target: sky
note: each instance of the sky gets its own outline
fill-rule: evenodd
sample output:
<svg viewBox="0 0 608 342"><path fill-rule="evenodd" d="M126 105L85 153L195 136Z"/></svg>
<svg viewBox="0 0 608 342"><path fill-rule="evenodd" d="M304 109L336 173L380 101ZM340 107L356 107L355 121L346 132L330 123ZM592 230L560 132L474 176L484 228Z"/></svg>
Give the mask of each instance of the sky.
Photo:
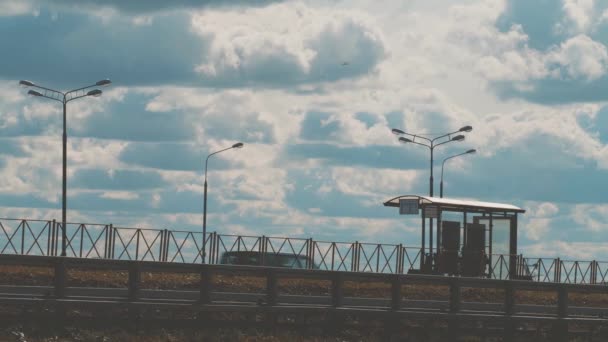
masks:
<svg viewBox="0 0 608 342"><path fill-rule="evenodd" d="M397 195L428 193L428 149L412 144L400 144L390 130L395 127L416 134L448 133L468 124L474 127L463 142L451 142L435 149L435 188L437 193L442 159L475 147L479 153L449 160L445 170L445 196L514 204L527 210L519 222L519 250L526 256L608 260L604 245L608 237L608 0L385 0L334 0L180 1L0 0L0 216L14 218L61 219L62 108L59 102L28 96L18 81L24 79L53 89L68 90L111 79L100 98L86 97L68 103L68 222L112 223L117 226L200 231L202 223L204 163L207 154L243 141L244 149L223 151L209 159L208 231L231 234L303 237L329 241L359 241L419 245L420 222L381 204Z"/></svg>

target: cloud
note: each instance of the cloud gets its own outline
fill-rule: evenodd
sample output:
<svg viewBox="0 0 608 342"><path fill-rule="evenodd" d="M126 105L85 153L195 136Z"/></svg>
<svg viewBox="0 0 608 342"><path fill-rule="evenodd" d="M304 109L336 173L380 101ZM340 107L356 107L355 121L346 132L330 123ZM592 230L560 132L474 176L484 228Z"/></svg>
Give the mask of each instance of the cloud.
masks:
<svg viewBox="0 0 608 342"><path fill-rule="evenodd" d="M72 187L84 189L126 190L133 190L150 189L163 187L167 184L157 172L150 171L116 170L104 171L97 169L80 169L75 172L70 182Z"/></svg>
<svg viewBox="0 0 608 342"><path fill-rule="evenodd" d="M89 116L73 129L73 135L83 137L131 141L179 141L192 140L197 134L195 127L187 123L188 116L179 112L166 112L162 113L145 111L142 104L150 98L139 94L129 93L122 101L111 103L105 111Z"/></svg>
<svg viewBox="0 0 608 342"><path fill-rule="evenodd" d="M91 0L52 0L43 2L46 4L59 7L63 9L80 9L90 11L97 11L109 8L113 10L131 15L146 14L153 12L205 9L209 8L252 7L265 6L282 0L262 0L232 1L228 2L221 0L179 0L168 2L160 0L136 1L111 0L102 2ZM36 4L40 1L32 1Z"/></svg>
<svg viewBox="0 0 608 342"><path fill-rule="evenodd" d="M145 167L166 170L173 170L196 171L203 170L203 152L191 144L167 143L163 144L151 143L129 143L125 149L120 153L119 158L124 163ZM221 159L217 159L215 167L219 169L227 164L222 164Z"/></svg>
<svg viewBox="0 0 608 342"><path fill-rule="evenodd" d="M280 160L301 160L305 159L322 160L325 166L339 165L348 166L362 166L380 168L385 168L402 169L406 168L413 169L419 169L428 167L427 163L428 157L426 153L422 155L422 151L410 152L401 146L391 146L373 145L365 147L363 146L340 146L329 144L296 144L287 146Z"/></svg>
<svg viewBox="0 0 608 342"><path fill-rule="evenodd" d="M381 34L363 18L347 12L335 12L329 15L317 10L299 4L295 5L278 5L240 12L205 12L193 17L193 29L203 35L212 37L209 59L199 64L197 69L202 79L209 80L212 84L220 86L251 85L282 86L312 82L328 82L364 75L372 71L377 64L385 57L386 48Z"/></svg>
<svg viewBox="0 0 608 342"><path fill-rule="evenodd" d="M200 61L206 50L207 42L190 30L190 20L188 15L179 13L160 16L150 25L135 26L119 17L110 19L105 23L96 18L63 11L60 17L54 18L46 11L35 17L0 17L0 27L4 33L0 36L0 43L3 47L3 62L0 66L0 78L12 80L27 79L52 88L68 89L91 83L103 78L109 78L118 85L190 84L200 81L194 73L194 68Z"/></svg>

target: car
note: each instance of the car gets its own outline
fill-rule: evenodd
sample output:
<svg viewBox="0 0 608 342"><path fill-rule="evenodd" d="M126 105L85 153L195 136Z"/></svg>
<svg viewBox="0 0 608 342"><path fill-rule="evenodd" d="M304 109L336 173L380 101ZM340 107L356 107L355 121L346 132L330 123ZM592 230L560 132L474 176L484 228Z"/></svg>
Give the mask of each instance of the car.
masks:
<svg viewBox="0 0 608 342"><path fill-rule="evenodd" d="M313 263L311 259L306 256L287 253L277 253L269 252L263 253L256 251L230 251L222 254L220 261L220 264L229 265L245 265L260 266L281 267L297 269L308 269L310 264L312 269L319 269L319 267Z"/></svg>

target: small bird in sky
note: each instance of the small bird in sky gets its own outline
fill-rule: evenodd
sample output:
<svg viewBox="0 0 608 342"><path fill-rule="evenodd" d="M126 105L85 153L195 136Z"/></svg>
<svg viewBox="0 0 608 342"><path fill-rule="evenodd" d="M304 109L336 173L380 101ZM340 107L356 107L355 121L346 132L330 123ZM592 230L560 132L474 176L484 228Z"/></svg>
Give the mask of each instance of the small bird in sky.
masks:
<svg viewBox="0 0 608 342"><path fill-rule="evenodd" d="M341 65L343 66L345 66L349 65L349 62L345 61L344 62L343 61Z"/></svg>

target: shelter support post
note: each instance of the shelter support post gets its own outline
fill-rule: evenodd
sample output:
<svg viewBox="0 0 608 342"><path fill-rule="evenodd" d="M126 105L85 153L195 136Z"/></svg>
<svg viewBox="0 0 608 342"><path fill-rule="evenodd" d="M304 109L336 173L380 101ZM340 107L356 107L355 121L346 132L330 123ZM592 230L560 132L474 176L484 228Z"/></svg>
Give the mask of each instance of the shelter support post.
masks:
<svg viewBox="0 0 608 342"><path fill-rule="evenodd" d="M516 263L517 253L517 235L518 219L517 221L518 215L514 214L511 220L510 229L509 257L509 278L514 280L517 276L517 267Z"/></svg>

